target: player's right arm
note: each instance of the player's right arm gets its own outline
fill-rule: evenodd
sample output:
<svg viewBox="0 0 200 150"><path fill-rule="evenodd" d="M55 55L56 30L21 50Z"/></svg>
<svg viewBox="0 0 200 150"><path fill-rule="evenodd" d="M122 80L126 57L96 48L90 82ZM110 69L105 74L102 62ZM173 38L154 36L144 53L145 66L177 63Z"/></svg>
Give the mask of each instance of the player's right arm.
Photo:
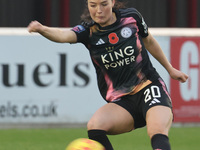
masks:
<svg viewBox="0 0 200 150"><path fill-rule="evenodd" d="M37 21L32 21L28 26L28 30L31 34L31 32L36 32L40 34L50 40L55 42L62 43L76 43L77 41L77 36L74 31L73 31L70 29L64 29L56 28L45 26L40 23Z"/></svg>

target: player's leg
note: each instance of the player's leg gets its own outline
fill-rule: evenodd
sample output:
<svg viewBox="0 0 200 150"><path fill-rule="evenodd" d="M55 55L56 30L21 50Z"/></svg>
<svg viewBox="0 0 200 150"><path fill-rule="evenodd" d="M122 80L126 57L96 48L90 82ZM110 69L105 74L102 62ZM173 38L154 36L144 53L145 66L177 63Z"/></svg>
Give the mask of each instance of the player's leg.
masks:
<svg viewBox="0 0 200 150"><path fill-rule="evenodd" d="M165 84L162 79L158 79L160 80L155 81L144 89L144 97L145 95L144 101L144 105L143 110L145 115L146 113L145 119L146 117L147 132L149 136L151 139L151 143L154 150L171 150L170 145L168 137L168 133L172 123L173 118L172 109L171 99L168 92Z"/></svg>
<svg viewBox="0 0 200 150"><path fill-rule="evenodd" d="M154 150L158 149L161 150L171 150L170 145L168 137L168 133L170 129L172 122L173 115L172 114L171 108L164 106L156 106L154 107L153 107L148 110L146 115L147 129L148 134L151 139L151 143Z"/></svg>
<svg viewBox="0 0 200 150"><path fill-rule="evenodd" d="M106 149L107 150L113 150L112 146L109 140L106 135L107 134L118 134L128 132L134 129L134 122L133 118L127 110L126 110L122 107L114 103L109 103L97 110L88 123L87 127L88 129L88 134L89 138L97 141L104 145L104 146Z"/></svg>

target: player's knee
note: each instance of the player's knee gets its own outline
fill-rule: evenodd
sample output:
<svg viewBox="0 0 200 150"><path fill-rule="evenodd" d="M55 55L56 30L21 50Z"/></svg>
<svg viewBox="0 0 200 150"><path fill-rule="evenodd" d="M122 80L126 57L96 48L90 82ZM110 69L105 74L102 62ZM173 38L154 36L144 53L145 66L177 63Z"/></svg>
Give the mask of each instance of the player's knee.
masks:
<svg viewBox="0 0 200 150"><path fill-rule="evenodd" d="M89 120L87 124L87 129L90 130L94 128L94 124L93 121Z"/></svg>
<svg viewBox="0 0 200 150"><path fill-rule="evenodd" d="M168 129L160 125L156 125L154 126L148 126L147 129L147 133L150 138L151 138L156 134L161 134L168 135Z"/></svg>
<svg viewBox="0 0 200 150"><path fill-rule="evenodd" d="M104 127L104 123L102 121L95 118L92 118L92 120L91 118L87 124L87 128L88 130L97 129L101 129L105 130Z"/></svg>

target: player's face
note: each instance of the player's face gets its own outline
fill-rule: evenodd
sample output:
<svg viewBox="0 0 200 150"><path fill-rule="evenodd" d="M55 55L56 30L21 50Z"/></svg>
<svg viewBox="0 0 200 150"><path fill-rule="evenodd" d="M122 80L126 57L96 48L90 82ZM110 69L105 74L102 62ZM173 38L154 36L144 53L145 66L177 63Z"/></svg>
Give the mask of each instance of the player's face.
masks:
<svg viewBox="0 0 200 150"><path fill-rule="evenodd" d="M112 24L116 19L115 15L113 14L112 9L115 3L115 0L88 0L88 7L90 14L91 18L97 23L101 25L102 27L105 26Z"/></svg>

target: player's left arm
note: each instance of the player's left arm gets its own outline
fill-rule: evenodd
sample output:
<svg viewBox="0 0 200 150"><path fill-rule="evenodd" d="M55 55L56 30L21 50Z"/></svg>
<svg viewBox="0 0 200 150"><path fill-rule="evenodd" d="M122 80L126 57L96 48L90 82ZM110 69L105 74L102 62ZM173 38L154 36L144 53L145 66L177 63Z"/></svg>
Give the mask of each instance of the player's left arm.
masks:
<svg viewBox="0 0 200 150"><path fill-rule="evenodd" d="M166 69L171 77L171 78L181 81L179 82L184 82L188 79L188 75L187 75L184 73L174 68L170 63L166 57L164 53L159 44L151 34L150 32L147 37L143 38L143 41L146 48L151 54L154 58L158 60L161 65Z"/></svg>

